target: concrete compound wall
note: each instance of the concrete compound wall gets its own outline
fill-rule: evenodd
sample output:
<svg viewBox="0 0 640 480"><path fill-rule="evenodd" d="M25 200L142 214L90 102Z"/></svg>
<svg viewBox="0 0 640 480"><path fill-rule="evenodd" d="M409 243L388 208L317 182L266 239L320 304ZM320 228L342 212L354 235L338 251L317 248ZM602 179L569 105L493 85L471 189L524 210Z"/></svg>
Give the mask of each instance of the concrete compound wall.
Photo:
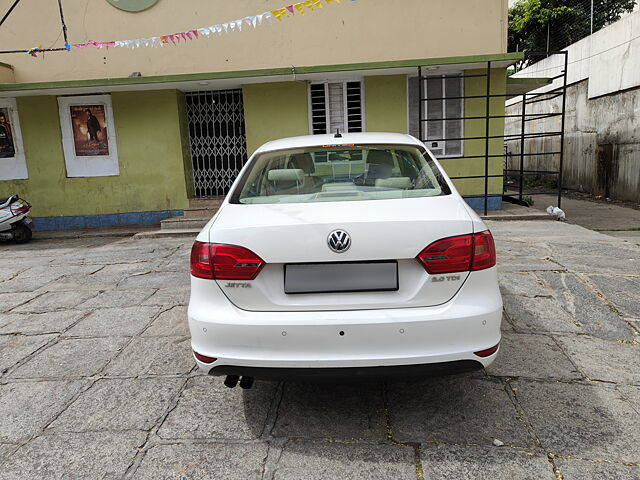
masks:
<svg viewBox="0 0 640 480"><path fill-rule="evenodd" d="M640 11L635 11L603 29L567 47L569 67L567 73L568 85L584 80L589 79L588 90L588 98L595 98L640 86ZM560 55L553 55L530 66L514 75L521 78L534 77L550 78L560 74L564 67L564 58ZM547 90L561 86L562 79L558 79L550 86L537 91Z"/></svg>
<svg viewBox="0 0 640 480"><path fill-rule="evenodd" d="M621 200L640 202L640 134L638 130L638 112L640 108L640 88L633 89L592 99L588 99L589 81L585 80L570 86L567 91L567 103L565 134L565 150L563 172L563 187ZM525 152L551 152L560 150L560 137L527 140ZM535 170L556 170L558 166L558 156L542 156L538 157L526 157L525 168ZM527 106L527 113L561 111L561 97L552 100ZM529 123L528 133L558 130L558 117ZM520 133L519 119L508 119L505 133ZM519 153L519 140L507 142L508 150L514 154ZM507 114L520 114L521 103L507 107ZM519 158L512 157L510 168L518 168Z"/></svg>
<svg viewBox="0 0 640 480"><path fill-rule="evenodd" d="M622 200L640 202L640 152L638 128L638 114L640 107L640 11L636 11L613 24L566 48L568 53L566 134L563 176L563 187ZM564 66L564 57L555 54L519 72L513 77L552 77L560 74ZM528 140L525 152L550 152L559 150L559 137ZM558 157L554 156L526 158L525 169L540 170L558 170ZM561 112L561 97L526 106L528 113ZM560 131L559 118L528 122L527 132L541 132ZM505 133L520 133L520 124L518 119L508 119ZM507 114L521 113L521 104L516 99L507 102ZM553 84L534 91L538 93L561 87L562 78L558 78ZM506 142L510 152L518 154L520 147L518 140ZM520 159L512 159L511 166L517 168Z"/></svg>

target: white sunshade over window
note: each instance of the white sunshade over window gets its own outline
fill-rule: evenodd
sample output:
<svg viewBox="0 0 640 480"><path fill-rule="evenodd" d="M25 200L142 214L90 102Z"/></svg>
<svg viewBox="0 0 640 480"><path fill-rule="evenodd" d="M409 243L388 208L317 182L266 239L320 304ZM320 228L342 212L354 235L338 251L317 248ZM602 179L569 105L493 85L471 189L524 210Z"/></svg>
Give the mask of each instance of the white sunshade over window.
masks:
<svg viewBox="0 0 640 480"><path fill-rule="evenodd" d="M463 78L451 78L451 74L447 74L446 78L440 75L423 78L423 90L422 113L420 107L420 87L418 77L409 78L409 98L410 134L424 141L436 157L457 157L463 154L464 121L460 119L464 116L464 100L458 97L463 97ZM423 122L423 134L424 138L420 138L420 129L421 113Z"/></svg>
<svg viewBox="0 0 640 480"><path fill-rule="evenodd" d="M338 128L342 132L363 132L362 91L361 82L335 82L333 83L318 83L310 85L310 105L311 125L313 134L335 133Z"/></svg>

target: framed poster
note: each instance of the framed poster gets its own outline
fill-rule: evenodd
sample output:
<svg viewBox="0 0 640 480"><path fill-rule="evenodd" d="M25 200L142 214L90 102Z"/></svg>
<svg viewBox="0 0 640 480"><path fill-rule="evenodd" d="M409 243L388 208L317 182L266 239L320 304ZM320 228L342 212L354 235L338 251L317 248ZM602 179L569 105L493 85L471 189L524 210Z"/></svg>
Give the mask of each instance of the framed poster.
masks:
<svg viewBox="0 0 640 480"><path fill-rule="evenodd" d="M58 100L66 168L68 177L82 177L115 176L119 175L119 167L115 140L113 116L110 95L59 97Z"/></svg>
<svg viewBox="0 0 640 480"><path fill-rule="evenodd" d="M0 180L28 179L28 175L22 140L18 114L15 99L6 99L0 98Z"/></svg>

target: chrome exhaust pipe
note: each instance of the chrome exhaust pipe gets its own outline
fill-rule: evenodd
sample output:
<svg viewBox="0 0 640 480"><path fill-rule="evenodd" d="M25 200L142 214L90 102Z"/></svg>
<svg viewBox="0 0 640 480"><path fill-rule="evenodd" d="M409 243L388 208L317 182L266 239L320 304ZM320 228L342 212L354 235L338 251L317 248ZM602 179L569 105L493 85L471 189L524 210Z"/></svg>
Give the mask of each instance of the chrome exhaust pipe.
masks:
<svg viewBox="0 0 640 480"><path fill-rule="evenodd" d="M240 387L243 389L251 389L253 385L254 381L254 378L252 377L247 376L243 376L240 381Z"/></svg>
<svg viewBox="0 0 640 480"><path fill-rule="evenodd" d="M236 375L229 375L225 378L224 383L224 385L229 388L234 388L237 384L240 378Z"/></svg>

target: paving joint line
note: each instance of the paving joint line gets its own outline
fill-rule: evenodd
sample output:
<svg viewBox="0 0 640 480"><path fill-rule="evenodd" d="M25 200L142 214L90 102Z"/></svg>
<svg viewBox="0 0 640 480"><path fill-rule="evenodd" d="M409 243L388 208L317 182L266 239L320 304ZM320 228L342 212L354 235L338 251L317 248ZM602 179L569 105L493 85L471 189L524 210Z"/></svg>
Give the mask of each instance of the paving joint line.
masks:
<svg viewBox="0 0 640 480"><path fill-rule="evenodd" d="M629 467L640 467L640 462L630 462L614 460L602 459L598 459L568 455L563 455L550 452L549 455L555 458L570 460L579 460L602 464L621 465Z"/></svg>
<svg viewBox="0 0 640 480"><path fill-rule="evenodd" d="M571 364L574 367L575 371L580 373L584 379L588 380L588 376L577 364L572 357L568 354L560 343L555 335L547 335L556 345L560 350L564 356Z"/></svg>
<svg viewBox="0 0 640 480"><path fill-rule="evenodd" d="M533 439L535 446L547 452L535 431L535 430L529 419L527 414L520 402L516 393L518 389L509 382L513 379L508 377L506 378L501 378L500 380L504 390L506 392L516 411L521 418L521 420L528 432L530 437Z"/></svg>
<svg viewBox="0 0 640 480"><path fill-rule="evenodd" d="M564 480L564 477L553 460L549 451L545 448L536 432L534 427L530 421L526 412L520 403L517 393L517 389L510 383L511 379L504 379L503 381L504 387L516 410L522 418L524 424L530 435L538 447L546 453L548 461L557 480Z"/></svg>
<svg viewBox="0 0 640 480"><path fill-rule="evenodd" d="M139 447L131 462L127 468L122 478L125 479L132 478L144 459L149 449L154 447L150 443L157 438L161 438L158 434L158 432L172 411L177 407L188 382L192 378L188 375L183 378L183 382L174 395L162 414L158 417L151 428L146 433L145 440ZM189 373L193 371L196 366L193 366Z"/></svg>
<svg viewBox="0 0 640 480"><path fill-rule="evenodd" d="M589 277L589 276L583 273L575 273L576 278L584 285L586 289L590 291L603 303L625 323L631 330L633 334L637 336L640 335L640 332L636 329L634 325L627 321L625 317L615 305L614 303L607 299L603 292L601 292Z"/></svg>
<svg viewBox="0 0 640 480"><path fill-rule="evenodd" d="M564 480L564 477L561 471L557 465L555 461L554 455L548 452L547 456L547 460L551 467L554 474L556 478L556 480Z"/></svg>
<svg viewBox="0 0 640 480"><path fill-rule="evenodd" d="M286 438L274 438L267 441L267 452L263 460L261 479L264 480L273 480L277 471L277 468L283 453L285 447L289 440Z"/></svg>

